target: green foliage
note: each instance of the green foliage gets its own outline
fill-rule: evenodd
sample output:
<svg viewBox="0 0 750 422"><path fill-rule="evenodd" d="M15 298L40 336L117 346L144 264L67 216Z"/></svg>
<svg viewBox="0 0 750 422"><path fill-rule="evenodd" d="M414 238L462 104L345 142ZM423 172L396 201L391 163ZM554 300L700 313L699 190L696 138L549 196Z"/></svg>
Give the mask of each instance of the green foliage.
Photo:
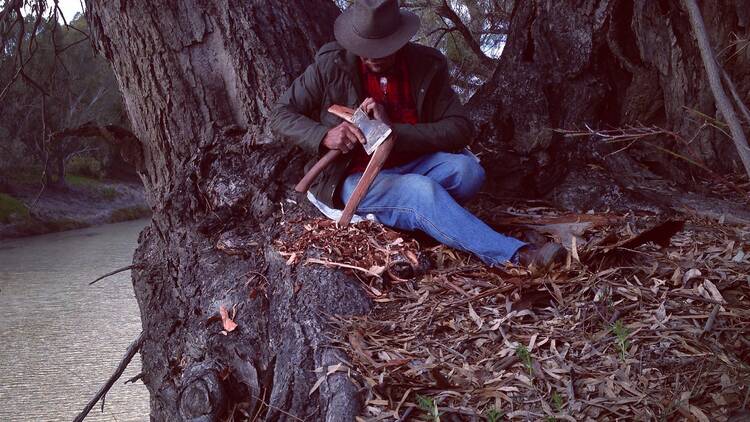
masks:
<svg viewBox="0 0 750 422"><path fill-rule="evenodd" d="M493 407L489 409L485 412L485 416L488 422L497 422L501 421L504 417L504 412L500 411Z"/></svg>
<svg viewBox="0 0 750 422"><path fill-rule="evenodd" d="M86 189L95 193L105 199L110 200L114 199L120 194L117 190L110 186L105 185L100 181L88 177L70 174L66 174L66 183L70 186L72 186Z"/></svg>
<svg viewBox="0 0 750 422"><path fill-rule="evenodd" d="M40 181L40 177L42 170L40 166L23 166L21 167L11 167L3 170L5 174L4 175L10 184L23 184L21 185L38 184Z"/></svg>
<svg viewBox="0 0 750 422"><path fill-rule="evenodd" d="M0 193L0 223L5 224L23 221L29 219L29 212L25 205L20 201L7 194Z"/></svg>
<svg viewBox="0 0 750 422"><path fill-rule="evenodd" d="M54 232L70 230L76 229L83 228L88 226L88 224L83 222L67 218L61 218L44 224L48 227L48 232Z"/></svg>
<svg viewBox="0 0 750 422"><path fill-rule="evenodd" d="M551 397L552 403L557 412L561 412L563 408L563 399L561 395L556 391L554 391Z"/></svg>
<svg viewBox="0 0 750 422"><path fill-rule="evenodd" d="M91 188L98 188L101 184L101 182L97 180L84 176L77 175L73 174L66 174L66 183L71 186Z"/></svg>
<svg viewBox="0 0 750 422"><path fill-rule="evenodd" d="M147 207L137 206L132 206L118 209L114 211L108 220L111 223L134 220L137 219L147 217L150 215L150 211Z"/></svg>
<svg viewBox="0 0 750 422"><path fill-rule="evenodd" d="M630 333L627 327L625 327L621 320L617 320L615 324L612 325L611 330L615 337L615 343L620 355L621 360L626 360L629 344L628 338Z"/></svg>
<svg viewBox="0 0 750 422"><path fill-rule="evenodd" d="M23 58L28 61L24 67L24 72L29 78L18 78L11 84L3 101L3 110L0 114L0 166L10 166L41 167L47 164L48 181L59 180L63 160L72 154L84 151L99 160L99 169L83 175L96 178L95 173L105 174L107 170L102 164L112 165L121 163L114 146L101 139L69 137L45 143L51 133L80 126L85 122L110 123L127 126L123 105L114 75L105 59L95 54L89 41L85 39L84 33L89 31L84 15L77 15L68 28L53 19L44 18L32 37L30 32L36 25L27 18L26 33L19 38L18 30L11 31L12 37L0 52L0 86L5 87L16 72L18 60L18 48L7 47L22 45L22 50L34 53ZM41 96L38 87L42 88L46 94ZM41 119L44 109L44 125ZM40 170L35 178L39 180Z"/></svg>
<svg viewBox="0 0 750 422"><path fill-rule="evenodd" d="M530 376L533 376L533 359L530 352L525 345L520 345L516 350L516 354L524 366L527 370Z"/></svg>
<svg viewBox="0 0 750 422"><path fill-rule="evenodd" d="M437 404L434 398L420 395L417 395L417 402L420 409L424 411L427 415L429 419L434 422L439 422L441 414L438 410Z"/></svg>
<svg viewBox="0 0 750 422"><path fill-rule="evenodd" d="M93 157L87 156L76 156L69 161L66 167L66 173L87 177L100 180L104 177L103 167L101 161Z"/></svg>

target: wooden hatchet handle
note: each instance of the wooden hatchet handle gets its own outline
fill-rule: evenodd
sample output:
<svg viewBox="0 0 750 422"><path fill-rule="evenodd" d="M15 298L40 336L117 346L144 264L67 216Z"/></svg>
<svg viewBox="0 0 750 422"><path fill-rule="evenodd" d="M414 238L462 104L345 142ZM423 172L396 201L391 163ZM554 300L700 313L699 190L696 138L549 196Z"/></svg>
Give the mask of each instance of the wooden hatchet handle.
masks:
<svg viewBox="0 0 750 422"><path fill-rule="evenodd" d="M303 193L308 190L317 176L341 154L341 150L330 150L312 166L298 184L294 188L296 192ZM351 123L351 118L354 112L351 108L339 105L333 105L328 108L329 112Z"/></svg>
<svg viewBox="0 0 750 422"><path fill-rule="evenodd" d="M325 155L314 164L300 181L294 188L296 192L303 193L308 190L319 173L334 161L341 154L341 150L329 150Z"/></svg>
<svg viewBox="0 0 750 422"><path fill-rule="evenodd" d="M328 108L328 112L329 112L345 120L350 123L352 123L352 117L354 113L354 110L348 107L343 106L339 105L332 105Z"/></svg>
<svg viewBox="0 0 750 422"><path fill-rule="evenodd" d="M363 174L346 204L339 222L339 226L348 226L361 201L365 196L374 180L377 176L385 163L394 145L394 136L391 135L383 142L373 154Z"/></svg>

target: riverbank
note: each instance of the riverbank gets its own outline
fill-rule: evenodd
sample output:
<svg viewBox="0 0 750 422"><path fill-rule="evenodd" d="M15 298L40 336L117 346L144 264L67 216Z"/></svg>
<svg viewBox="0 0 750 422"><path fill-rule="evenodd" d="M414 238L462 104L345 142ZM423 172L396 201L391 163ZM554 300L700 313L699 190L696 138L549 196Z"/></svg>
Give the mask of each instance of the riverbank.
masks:
<svg viewBox="0 0 750 422"><path fill-rule="evenodd" d="M61 189L45 188L39 196L39 184L14 181L0 189L0 239L15 238L68 230L96 225L137 219L149 216L150 211L146 203L142 185L136 181L102 180L76 175L66 176L66 187Z"/></svg>

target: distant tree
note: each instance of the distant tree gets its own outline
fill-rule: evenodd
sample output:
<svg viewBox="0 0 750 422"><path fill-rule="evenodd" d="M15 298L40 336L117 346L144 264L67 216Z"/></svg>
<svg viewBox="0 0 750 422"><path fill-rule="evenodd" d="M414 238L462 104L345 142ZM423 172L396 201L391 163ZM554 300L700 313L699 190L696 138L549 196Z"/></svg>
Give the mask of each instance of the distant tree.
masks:
<svg viewBox="0 0 750 422"><path fill-rule="evenodd" d="M41 165L47 187L65 187L65 165L72 157L87 154L104 161L113 161L115 146L108 144L101 139L69 137L50 137L55 133L90 122L123 124L125 119L120 96L113 74L107 63L94 53L86 32L88 24L82 14L67 25L62 25L55 14L49 19L44 19L36 26L35 16L29 15L25 18L25 30L36 28L35 34L25 33L22 37L18 35L9 40L0 67L4 67L2 82L7 89L6 95L13 100L1 102L0 126L6 136L0 140L6 150L15 154L5 158L19 164L16 159L26 157L21 163ZM12 79L12 70L22 52L34 52L24 60L23 77Z"/></svg>

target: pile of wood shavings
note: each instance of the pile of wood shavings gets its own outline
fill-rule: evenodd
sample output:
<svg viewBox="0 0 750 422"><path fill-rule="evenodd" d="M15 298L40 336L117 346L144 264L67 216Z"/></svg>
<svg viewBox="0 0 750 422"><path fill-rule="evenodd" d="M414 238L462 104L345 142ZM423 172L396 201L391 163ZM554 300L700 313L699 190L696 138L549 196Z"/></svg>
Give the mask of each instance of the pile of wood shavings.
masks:
<svg viewBox="0 0 750 422"><path fill-rule="evenodd" d="M288 222L285 235L276 241L276 246L280 253L287 258L290 265L296 263L325 265L343 268L351 271L363 280L363 285L373 297L382 296L382 285L373 282L382 275L392 262L406 260L417 266L420 249L418 242L384 226L370 221L365 221L342 228L338 227L334 221L321 218Z"/></svg>
<svg viewBox="0 0 750 422"><path fill-rule="evenodd" d="M674 419L727 421L748 405L750 378L750 227L720 225L704 220L693 220L663 249L650 244L632 250L626 264L586 262L586 245L616 233L622 239L634 234L630 225L597 229L580 242L580 249L567 267L541 275L510 268L491 270L466 254L439 247L429 251L438 267L416 281L397 285L376 298L377 307L369 316L337 320L340 345L351 354L348 365L368 396L361 420L502 420L625 420ZM320 222L305 228L305 232L288 251L309 247L357 266L382 265L389 247L416 245L407 240L391 246L393 234L375 224L338 231L333 224ZM342 246L352 240L359 246Z"/></svg>

